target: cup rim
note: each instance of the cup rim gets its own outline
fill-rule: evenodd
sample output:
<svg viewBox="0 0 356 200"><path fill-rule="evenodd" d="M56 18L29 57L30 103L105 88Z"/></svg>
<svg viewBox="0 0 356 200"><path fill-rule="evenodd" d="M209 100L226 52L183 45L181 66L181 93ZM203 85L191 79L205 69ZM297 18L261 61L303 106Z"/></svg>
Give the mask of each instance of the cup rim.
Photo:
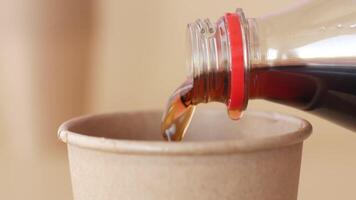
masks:
<svg viewBox="0 0 356 200"><path fill-rule="evenodd" d="M89 149L122 154L130 154L175 155L208 155L217 154L240 153L280 148L303 142L307 138L309 137L312 131L312 125L307 121L299 117L274 112L256 111L248 111L244 112L244 115L248 115L269 118L275 120L281 120L289 123L300 124L296 131L290 131L281 135L277 134L274 136L266 138L255 138L252 140L228 140L206 141L201 142L197 141L174 142L158 141L150 141L106 138L87 135L70 131L73 126L84 123L94 118L106 118L121 114L150 113L156 113L160 111L156 110L152 110L151 111L119 112L98 114L82 116L71 119L63 123L58 130L58 138L63 142L78 147Z"/></svg>

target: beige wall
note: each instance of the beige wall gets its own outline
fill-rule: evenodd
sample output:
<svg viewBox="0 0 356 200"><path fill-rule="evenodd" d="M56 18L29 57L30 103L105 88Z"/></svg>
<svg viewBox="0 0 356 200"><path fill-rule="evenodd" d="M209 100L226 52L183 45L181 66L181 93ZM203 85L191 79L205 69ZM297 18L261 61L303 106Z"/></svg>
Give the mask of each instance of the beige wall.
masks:
<svg viewBox="0 0 356 200"><path fill-rule="evenodd" d="M65 199L70 196L68 172L65 154L65 146L56 141L56 129L61 121L80 114L113 111L163 108L170 93L185 77L185 25L199 17L208 17L215 20L226 11L232 11L237 7L243 7L247 16L259 16L297 2L290 0L224 0L182 0L178 1L156 0L149 1L109 0L101 1L71 0L31 0L27 1L15 0L0 1L0 38L0 164L5 168L0 175L8 181L0 181L0 195L15 194L12 199L23 199L28 196L37 199L53 199L52 194L57 194L58 199ZM356 184L356 134L318 118L290 108L262 101L250 102L249 109L272 110L301 116L311 121L314 126L314 135L305 143L301 182L300 199L351 199L356 196L353 189ZM24 193L16 193L18 189Z"/></svg>

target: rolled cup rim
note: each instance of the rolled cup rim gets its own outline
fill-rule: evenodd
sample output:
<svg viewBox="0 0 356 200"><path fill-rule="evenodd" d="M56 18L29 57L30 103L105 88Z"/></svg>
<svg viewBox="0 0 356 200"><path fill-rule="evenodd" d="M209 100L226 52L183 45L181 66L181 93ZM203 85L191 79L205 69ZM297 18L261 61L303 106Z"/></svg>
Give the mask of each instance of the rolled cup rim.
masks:
<svg viewBox="0 0 356 200"><path fill-rule="evenodd" d="M257 138L240 140L236 139L231 140L203 141L165 142L167 141L150 141L108 138L85 135L85 133L77 133L70 130L73 126L77 126L80 124L88 123L94 118L109 118L115 116L129 113L133 114L141 112L139 111L135 112L117 112L82 116L71 119L63 123L58 130L58 138L63 142L73 146L94 150L123 154L138 154L161 155L206 155L219 154L240 153L244 153L265 150L276 149L285 147L300 143L310 136L312 131L312 127L310 123L302 118L290 115L282 114L276 112L254 111L247 111L243 114L258 117L269 118L273 120L282 120L288 123L293 123L299 126L297 130L291 131L281 134L277 134L273 136L265 138ZM158 113L157 109L150 111L144 111L144 113Z"/></svg>

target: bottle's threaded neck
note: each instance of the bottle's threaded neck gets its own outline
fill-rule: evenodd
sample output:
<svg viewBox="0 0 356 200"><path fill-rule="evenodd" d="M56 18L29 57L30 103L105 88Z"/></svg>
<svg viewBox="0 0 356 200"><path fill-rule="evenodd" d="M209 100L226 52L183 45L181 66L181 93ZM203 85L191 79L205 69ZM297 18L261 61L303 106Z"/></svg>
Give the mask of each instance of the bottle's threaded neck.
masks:
<svg viewBox="0 0 356 200"><path fill-rule="evenodd" d="M188 64L190 71L190 75L193 79L192 103L194 104L205 103L213 101L227 103L229 98L230 86L230 67L231 65L229 39L227 29L223 19L220 19L216 24L212 24L208 19L204 20L198 20L195 22L188 25L187 29L188 55Z"/></svg>

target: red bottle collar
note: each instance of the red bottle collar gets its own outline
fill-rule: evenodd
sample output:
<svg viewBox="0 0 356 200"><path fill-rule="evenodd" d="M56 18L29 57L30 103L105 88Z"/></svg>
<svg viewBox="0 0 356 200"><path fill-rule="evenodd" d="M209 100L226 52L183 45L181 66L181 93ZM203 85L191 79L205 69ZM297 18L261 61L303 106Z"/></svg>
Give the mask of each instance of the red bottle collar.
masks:
<svg viewBox="0 0 356 200"><path fill-rule="evenodd" d="M245 83L244 76L244 60L243 41L240 20L239 16L235 13L227 13L225 16L225 20L227 24L228 35L230 40L231 60L231 72L230 95L230 100L228 104L228 110L242 111L244 108Z"/></svg>

